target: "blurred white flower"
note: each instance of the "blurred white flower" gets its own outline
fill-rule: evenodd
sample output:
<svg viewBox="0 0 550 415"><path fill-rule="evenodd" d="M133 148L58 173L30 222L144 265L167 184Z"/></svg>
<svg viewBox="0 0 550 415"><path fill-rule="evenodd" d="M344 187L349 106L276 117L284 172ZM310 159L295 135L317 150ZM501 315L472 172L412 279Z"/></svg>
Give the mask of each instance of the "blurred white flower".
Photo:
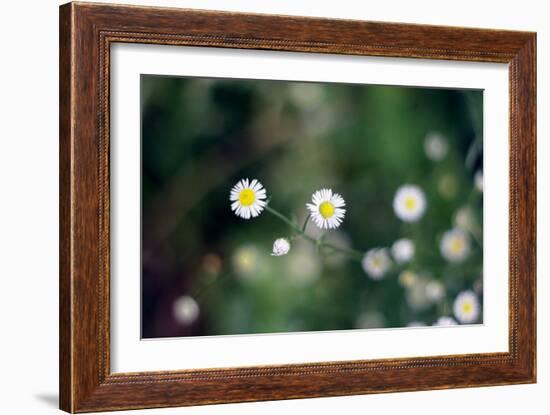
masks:
<svg viewBox="0 0 550 415"><path fill-rule="evenodd" d="M424 193L417 185L403 185L396 192L393 202L393 206L396 216L402 220L408 222L415 222L419 220L425 212L426 206L426 201Z"/></svg>
<svg viewBox="0 0 550 415"><path fill-rule="evenodd" d="M285 238L279 238L274 241L273 246L273 251L271 255L274 256L281 256L285 255L289 252L290 248L290 244L288 240Z"/></svg>
<svg viewBox="0 0 550 415"><path fill-rule="evenodd" d="M445 287L440 281L436 280L432 280L427 283L425 288L426 290L426 295L428 299L434 303L436 303L440 301L444 298L445 294Z"/></svg>
<svg viewBox="0 0 550 415"><path fill-rule="evenodd" d="M288 82L289 96L295 105L306 111L316 109L322 104L324 92L320 84L299 82Z"/></svg>
<svg viewBox="0 0 550 415"><path fill-rule="evenodd" d="M295 286L302 287L309 285L318 279L322 270L322 266L320 258L312 244L309 243L303 240L298 239L293 245L292 252L286 257L287 263L287 277L290 284Z"/></svg>
<svg viewBox="0 0 550 415"><path fill-rule="evenodd" d="M360 315L357 319L356 324L356 328L361 329L368 329L381 328L385 327L385 320L384 316L380 313L376 311L368 311L370 312L365 312Z"/></svg>
<svg viewBox="0 0 550 415"><path fill-rule="evenodd" d="M230 193L231 208L235 213L238 216L245 219L249 219L252 217L257 217L263 210L266 205L266 191L260 182L255 179L253 179L250 183L248 179L242 179L233 187Z"/></svg>
<svg viewBox="0 0 550 415"><path fill-rule="evenodd" d="M312 194L312 203L305 204L308 210L309 210L313 221L320 229L334 229L339 227L344 218L346 210L344 208L345 202L341 195L337 193L333 193L331 189L322 189Z"/></svg>
<svg viewBox="0 0 550 415"><path fill-rule="evenodd" d="M457 324L456 319L455 321L452 317L446 316L442 316L432 325L435 326L456 326Z"/></svg>
<svg viewBox="0 0 550 415"><path fill-rule="evenodd" d="M482 171L477 171L474 176L474 180L475 186L478 191L483 192L484 182L483 175Z"/></svg>
<svg viewBox="0 0 550 415"><path fill-rule="evenodd" d="M426 323L421 321L412 321L407 324L408 327L425 327L426 325Z"/></svg>
<svg viewBox="0 0 550 415"><path fill-rule="evenodd" d="M403 238L394 242L391 249L392 255L396 262L400 263L404 263L410 261L414 255L415 249L414 243L409 239Z"/></svg>
<svg viewBox="0 0 550 415"><path fill-rule="evenodd" d="M445 232L441 240L440 247L440 251L444 258L451 262L461 262L468 256L470 249L470 242L467 234L462 230L458 228L454 228Z"/></svg>
<svg viewBox="0 0 550 415"><path fill-rule="evenodd" d="M409 270L404 270L399 274L398 278L398 282L402 287L407 288L411 287L416 281L418 277L417 276L413 271Z"/></svg>
<svg viewBox="0 0 550 415"><path fill-rule="evenodd" d="M333 128L339 119L337 107L326 103L320 105L312 111L308 111L307 117L303 117L304 130L304 134L306 138L320 139L322 137Z"/></svg>
<svg viewBox="0 0 550 415"><path fill-rule="evenodd" d="M432 132L427 134L424 141L424 149L427 157L433 161L441 161L447 155L448 151L448 143L445 137L440 133L436 132Z"/></svg>
<svg viewBox="0 0 550 415"><path fill-rule="evenodd" d="M476 226L474 215L471 208L468 206L463 206L456 211L454 218L454 223L456 227L466 230L469 230Z"/></svg>
<svg viewBox="0 0 550 415"><path fill-rule="evenodd" d="M386 248L374 248L366 252L366 253L362 260L362 266L364 270L368 275L371 279L377 280L382 279L391 266L391 262Z"/></svg>
<svg viewBox="0 0 550 415"><path fill-rule="evenodd" d="M453 306L453 310L454 314L458 321L465 324L474 323L478 319L480 312L480 307L479 302L476 295L472 291L469 290L459 293L454 302Z"/></svg>
<svg viewBox="0 0 550 415"><path fill-rule="evenodd" d="M421 311L426 309L433 303L427 298L426 286L429 280L423 277L416 277L413 282L408 288L406 292L406 298L407 302L411 309L417 311Z"/></svg>
<svg viewBox="0 0 550 415"><path fill-rule="evenodd" d="M177 322L181 324L188 325L194 322L198 318L199 314L199 307L197 302L191 297L187 295L184 295L179 297L174 301L172 311L173 311L173 315Z"/></svg>
<svg viewBox="0 0 550 415"><path fill-rule="evenodd" d="M255 276L258 272L259 258L260 255L258 249L253 245L243 245L236 249L233 254L232 261L233 267L235 271L239 276L249 279Z"/></svg>

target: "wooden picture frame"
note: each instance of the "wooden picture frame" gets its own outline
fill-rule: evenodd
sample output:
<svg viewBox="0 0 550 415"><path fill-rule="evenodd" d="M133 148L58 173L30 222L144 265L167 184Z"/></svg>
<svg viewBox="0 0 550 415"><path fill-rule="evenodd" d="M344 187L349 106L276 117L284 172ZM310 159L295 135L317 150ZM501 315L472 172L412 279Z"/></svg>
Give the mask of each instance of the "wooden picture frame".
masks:
<svg viewBox="0 0 550 415"><path fill-rule="evenodd" d="M536 381L536 33L279 16L98 4L70 3L60 7L60 408L69 412L83 412L329 396L526 383ZM509 352L413 358L294 364L273 366L135 373L110 373L110 287L109 98L110 45L118 42L269 50L504 63L509 65L510 144L509 335Z"/></svg>

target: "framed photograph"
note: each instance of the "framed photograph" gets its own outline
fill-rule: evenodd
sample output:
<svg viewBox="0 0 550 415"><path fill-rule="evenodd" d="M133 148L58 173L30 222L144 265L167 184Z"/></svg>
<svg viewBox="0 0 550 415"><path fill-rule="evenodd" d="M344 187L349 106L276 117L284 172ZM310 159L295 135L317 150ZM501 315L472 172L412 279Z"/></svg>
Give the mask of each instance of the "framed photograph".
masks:
<svg viewBox="0 0 550 415"><path fill-rule="evenodd" d="M536 382L536 72L536 34L524 32L80 3L70 3L60 7L60 407L69 413L527 383Z"/></svg>

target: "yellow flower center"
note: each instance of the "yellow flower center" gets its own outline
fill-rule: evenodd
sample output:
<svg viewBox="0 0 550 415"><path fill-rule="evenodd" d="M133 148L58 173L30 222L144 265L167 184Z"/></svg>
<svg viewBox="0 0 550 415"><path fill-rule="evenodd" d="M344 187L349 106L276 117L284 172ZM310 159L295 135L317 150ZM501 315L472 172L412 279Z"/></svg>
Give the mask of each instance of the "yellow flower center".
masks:
<svg viewBox="0 0 550 415"><path fill-rule="evenodd" d="M407 287L412 285L414 282L416 278L415 274L411 271L407 270L401 273L399 277L399 280L402 285Z"/></svg>
<svg viewBox="0 0 550 415"><path fill-rule="evenodd" d="M463 242L461 239L457 238L455 238L451 243L451 251L456 254L462 252L463 248Z"/></svg>
<svg viewBox="0 0 550 415"><path fill-rule="evenodd" d="M412 210L415 208L416 204L416 200L414 197L410 196L405 199L405 208L408 210Z"/></svg>
<svg viewBox="0 0 550 415"><path fill-rule="evenodd" d="M472 312L473 307L471 303L464 303L462 307L464 313L468 314Z"/></svg>
<svg viewBox="0 0 550 415"><path fill-rule="evenodd" d="M240 192L239 196L239 200L242 206L250 206L255 202L256 198L255 192L251 189L244 189Z"/></svg>
<svg viewBox="0 0 550 415"><path fill-rule="evenodd" d="M335 211L335 208L333 204L327 201L324 202L319 205L319 211L322 216L326 219L327 219L333 216Z"/></svg>

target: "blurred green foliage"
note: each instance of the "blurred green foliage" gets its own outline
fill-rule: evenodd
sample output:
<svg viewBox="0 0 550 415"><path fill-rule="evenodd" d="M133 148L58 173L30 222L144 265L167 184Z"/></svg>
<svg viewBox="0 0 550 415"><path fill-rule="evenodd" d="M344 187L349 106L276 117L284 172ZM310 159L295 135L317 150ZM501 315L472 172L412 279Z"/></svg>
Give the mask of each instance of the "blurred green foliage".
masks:
<svg viewBox="0 0 550 415"><path fill-rule="evenodd" d="M481 299L482 263L482 192L476 189L474 175L482 167L483 91L299 82L142 76L142 337L155 337L346 329L405 326L414 321L432 325L440 316L453 316L453 301L462 290L473 290ZM289 227L265 211L257 218L243 221L230 210L229 191L241 178L258 178L267 190L270 206L302 223L307 213L305 206L314 191L327 186L345 197L347 211L343 225L325 235L331 242L365 252L374 247L390 247L398 238L410 238L417 249L410 263L394 265L379 282L368 277L359 261L340 255L324 257L308 241L294 240L288 256L270 257L273 240L290 235ZM464 261L454 265L442 256L439 245L444 232L456 226L455 216L464 206L468 206L470 253ZM391 205L397 189L408 182L419 186L426 194L427 210L419 222L405 223L397 217ZM426 137L436 132L448 150L441 160L433 160L426 151ZM425 298L424 283L435 280L443 283L445 294L435 301ZM416 276L415 284L405 287L398 278L402 270L412 270ZM177 306L177 298L192 298L198 307ZM321 234L311 222L307 231L316 237Z"/></svg>

